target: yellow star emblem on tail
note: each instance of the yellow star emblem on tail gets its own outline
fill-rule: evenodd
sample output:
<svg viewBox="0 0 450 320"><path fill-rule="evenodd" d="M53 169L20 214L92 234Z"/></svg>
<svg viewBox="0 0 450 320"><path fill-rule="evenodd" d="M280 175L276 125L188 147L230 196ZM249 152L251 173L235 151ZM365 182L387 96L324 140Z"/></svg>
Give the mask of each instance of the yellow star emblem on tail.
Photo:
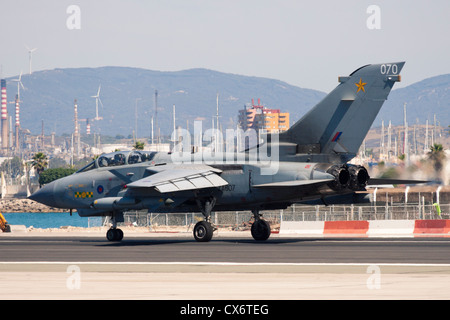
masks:
<svg viewBox="0 0 450 320"><path fill-rule="evenodd" d="M355 83L355 85L358 87L357 94L361 89L364 93L365 91L364 86L368 83L363 83L361 77L359 83Z"/></svg>

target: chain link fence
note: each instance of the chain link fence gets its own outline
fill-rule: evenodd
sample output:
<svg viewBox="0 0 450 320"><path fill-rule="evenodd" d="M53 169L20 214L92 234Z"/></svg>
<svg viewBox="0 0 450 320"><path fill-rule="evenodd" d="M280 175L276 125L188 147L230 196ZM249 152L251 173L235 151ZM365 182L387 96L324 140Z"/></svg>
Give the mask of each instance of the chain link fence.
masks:
<svg viewBox="0 0 450 320"><path fill-rule="evenodd" d="M387 204L382 206L364 205L366 206L348 205L313 206L297 205L293 205L287 209L281 210L259 211L263 216L271 225L274 230L278 227L282 221L339 221L362 220L408 220L431 219L450 219L450 204L437 205L423 204ZM181 227L186 227L186 230L192 229L197 222L203 220L202 213L149 213L146 211L128 211L124 213L124 225L143 226L153 228L164 226ZM218 228L228 228L232 230L244 230L249 229L253 221L253 214L249 211L228 211L224 212L212 212L211 216L211 220Z"/></svg>

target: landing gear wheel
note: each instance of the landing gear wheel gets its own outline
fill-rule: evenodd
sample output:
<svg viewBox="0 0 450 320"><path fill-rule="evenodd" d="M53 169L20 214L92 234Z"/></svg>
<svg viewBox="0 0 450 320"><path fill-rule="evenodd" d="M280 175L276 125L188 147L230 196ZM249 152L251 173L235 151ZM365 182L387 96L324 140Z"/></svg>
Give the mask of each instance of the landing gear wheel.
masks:
<svg viewBox="0 0 450 320"><path fill-rule="evenodd" d="M213 235L214 230L210 222L204 221L199 221L195 226L193 231L194 237L198 242L207 242L211 240Z"/></svg>
<svg viewBox="0 0 450 320"><path fill-rule="evenodd" d="M262 219L258 219L252 224L251 229L251 233L253 238L258 241L263 241L267 240L270 236L271 232L270 226L268 222Z"/></svg>
<svg viewBox="0 0 450 320"><path fill-rule="evenodd" d="M116 233L117 239L116 241L121 241L123 238L124 234L122 230L120 229L116 229Z"/></svg>
<svg viewBox="0 0 450 320"><path fill-rule="evenodd" d="M123 238L123 231L120 229L118 229L112 228L108 230L106 236L109 241L121 241Z"/></svg>

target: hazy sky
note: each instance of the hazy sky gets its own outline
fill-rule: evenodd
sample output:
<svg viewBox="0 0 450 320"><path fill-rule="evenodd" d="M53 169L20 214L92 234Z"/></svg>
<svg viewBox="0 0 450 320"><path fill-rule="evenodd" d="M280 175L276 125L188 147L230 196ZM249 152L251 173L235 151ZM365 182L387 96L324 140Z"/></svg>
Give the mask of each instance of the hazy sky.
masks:
<svg viewBox="0 0 450 320"><path fill-rule="evenodd" d="M410 1L403 0L385 1L351 0L345 1L255 0L129 0L125 1L111 0L68 1L62 0L2 0L0 11L0 61L3 78L29 72L27 47L38 48L33 54L32 71L71 67L126 66L166 71L175 71L193 68L205 68L228 73L273 78L301 87L329 91L337 85L337 76L348 74L364 64L405 61L400 87L434 76L450 72L450 0ZM366 11L370 5L377 5L380 10L377 16ZM379 29L368 29L367 20L372 23L380 21ZM67 12L70 5L78 5L79 15L72 11Z"/></svg>

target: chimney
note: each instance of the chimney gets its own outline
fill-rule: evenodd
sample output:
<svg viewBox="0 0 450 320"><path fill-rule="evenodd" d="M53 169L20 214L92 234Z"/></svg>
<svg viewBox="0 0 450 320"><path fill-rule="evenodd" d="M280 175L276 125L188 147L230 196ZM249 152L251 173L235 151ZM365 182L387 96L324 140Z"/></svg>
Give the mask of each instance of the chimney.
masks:
<svg viewBox="0 0 450 320"><path fill-rule="evenodd" d="M86 119L86 124L87 122L86 127L86 134L89 135L91 134L91 126L89 122L89 119Z"/></svg>
<svg viewBox="0 0 450 320"><path fill-rule="evenodd" d="M8 145L8 126L7 105L7 99L6 84L6 80L2 78L1 83L1 127L2 149L7 149Z"/></svg>
<svg viewBox="0 0 450 320"><path fill-rule="evenodd" d="M19 97L16 93L15 106L16 115L15 118L15 144L16 152L19 152L19 137L20 119L20 107L19 102L20 104Z"/></svg>

